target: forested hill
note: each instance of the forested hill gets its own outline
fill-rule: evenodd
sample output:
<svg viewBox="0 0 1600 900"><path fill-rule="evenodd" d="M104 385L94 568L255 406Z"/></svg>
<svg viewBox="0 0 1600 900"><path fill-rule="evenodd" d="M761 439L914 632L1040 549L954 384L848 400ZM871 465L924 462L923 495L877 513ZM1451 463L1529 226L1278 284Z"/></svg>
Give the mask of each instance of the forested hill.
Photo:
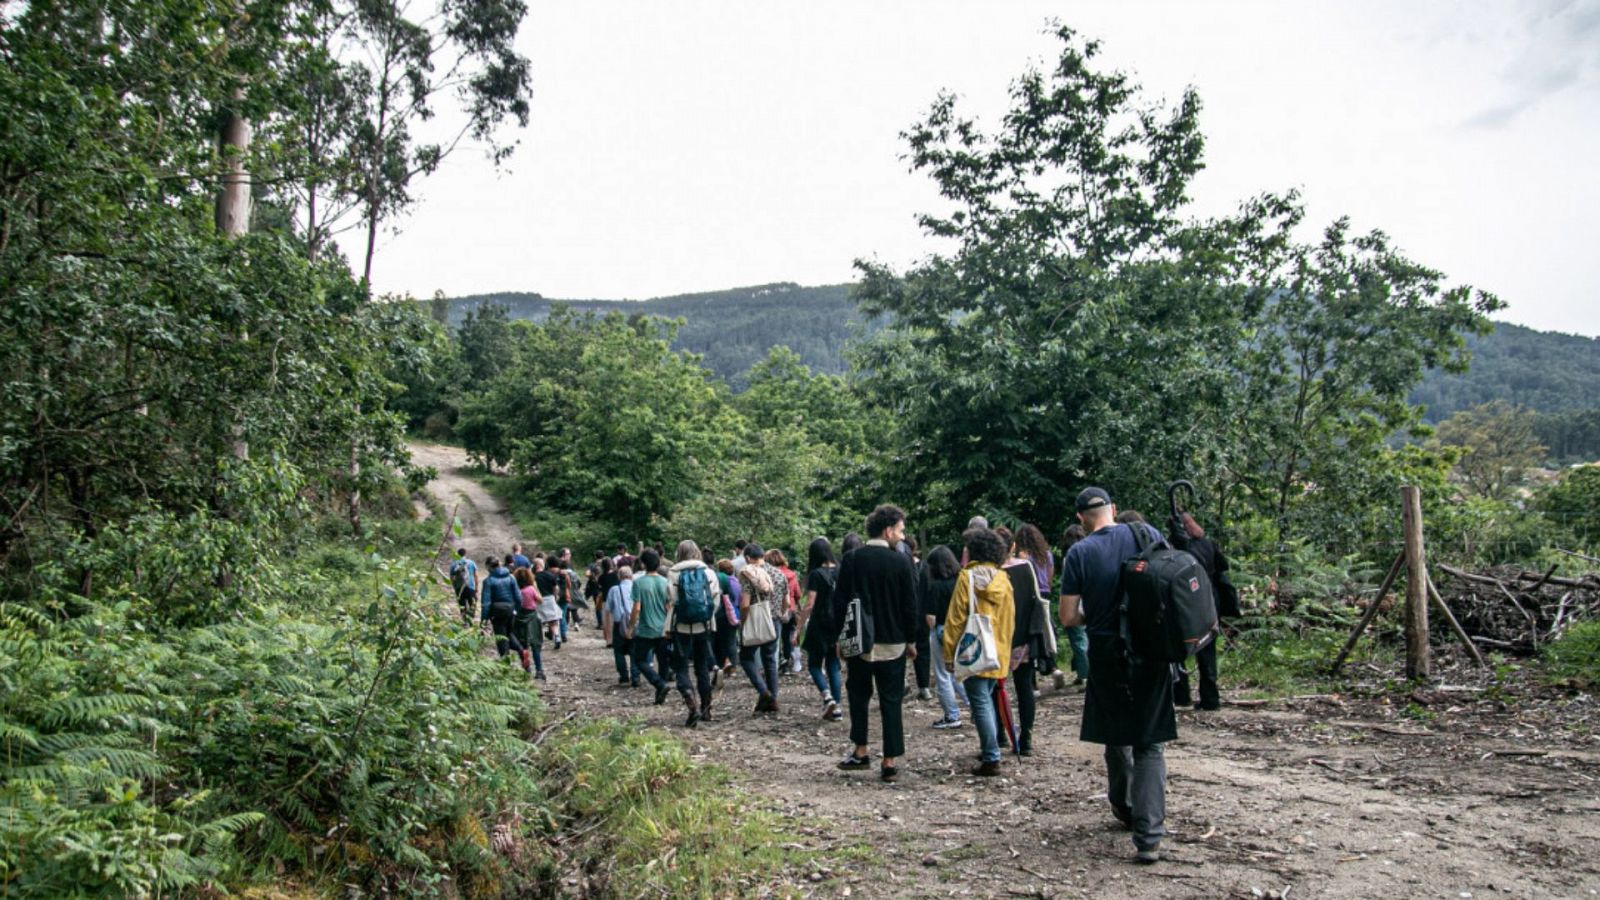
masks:
<svg viewBox="0 0 1600 900"><path fill-rule="evenodd" d="M657 315L687 320L674 346L704 355L707 367L740 388L743 373L773 345L786 344L816 372L844 372L843 344L862 329L875 330L880 323L864 321L850 296L850 285L805 286L780 283L658 298L643 301L563 300L577 309ZM1474 355L1470 371L1460 376L1430 371L1412 395L1412 401L1425 405L1427 421L1437 422L1460 410L1498 398L1546 414L1594 409L1600 390L1600 340L1555 332L1544 332L1502 321L1488 337L1468 339ZM509 292L468 296L448 301L449 322L457 326L470 309L493 304L507 308L512 318L543 319L553 301L538 294Z"/></svg>
<svg viewBox="0 0 1600 900"><path fill-rule="evenodd" d="M847 340L865 330L876 330L878 323L866 323L850 297L850 284L807 287L788 282L634 301L596 300L560 300L578 310L610 311L685 319L673 346L703 355L706 366L737 387L742 387L743 373L773 346L783 344L796 351L813 371L836 374L846 370L843 348ZM504 306L512 318L543 319L555 301L535 293L506 292L468 296L448 301L449 324L457 327L472 308L495 305Z"/></svg>
<svg viewBox="0 0 1600 900"><path fill-rule="evenodd" d="M1600 407L1600 339L1541 331L1501 321L1489 337L1468 339L1473 354L1470 371L1460 376L1431 371L1412 395L1412 401L1426 405L1426 420L1437 423L1457 411L1493 400L1502 400L1546 414L1575 412Z"/></svg>

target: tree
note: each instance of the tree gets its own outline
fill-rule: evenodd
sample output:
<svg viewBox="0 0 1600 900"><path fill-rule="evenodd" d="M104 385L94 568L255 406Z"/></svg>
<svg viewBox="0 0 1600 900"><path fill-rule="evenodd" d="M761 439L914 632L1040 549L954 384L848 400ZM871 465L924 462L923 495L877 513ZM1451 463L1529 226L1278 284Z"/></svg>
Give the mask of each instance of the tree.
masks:
<svg viewBox="0 0 1600 900"><path fill-rule="evenodd" d="M1582 465L1568 470L1558 483L1546 490L1537 504L1541 512L1589 548L1600 547L1600 465Z"/></svg>
<svg viewBox="0 0 1600 900"><path fill-rule="evenodd" d="M1160 508L1166 481L1187 476L1199 482L1215 516L1266 514L1277 533L1329 524L1319 515L1360 494L1362 473L1377 461L1388 437L1415 417L1404 398L1426 367L1464 365L1462 334L1483 328L1499 301L1466 288L1444 289L1440 274L1405 260L1380 232L1352 238L1342 219L1313 247L1291 239L1303 215L1297 195L1261 195L1223 219L1199 219L1189 211L1188 184L1204 164L1199 98L1190 90L1171 108L1144 101L1126 74L1096 69L1098 46L1061 27L1062 54L1049 72L1028 71L1012 86L1012 106L992 132L957 114L953 97L942 95L924 120L906 133L912 168L932 176L951 211L921 218L924 230L954 246L903 274L863 261L860 298L866 313L889 315L893 331L858 353L859 385L882 420L897 425L886 483L900 497L915 497L949 531L975 511L1059 527L1070 513L1062 499L1091 481L1109 487L1125 507Z"/></svg>
<svg viewBox="0 0 1600 900"><path fill-rule="evenodd" d="M1455 473L1466 486L1480 497L1503 500L1512 488L1522 483L1527 470L1540 464L1547 453L1535 435L1535 413L1497 400L1458 412L1436 426L1436 440L1443 445L1463 448L1463 452L1455 467Z"/></svg>

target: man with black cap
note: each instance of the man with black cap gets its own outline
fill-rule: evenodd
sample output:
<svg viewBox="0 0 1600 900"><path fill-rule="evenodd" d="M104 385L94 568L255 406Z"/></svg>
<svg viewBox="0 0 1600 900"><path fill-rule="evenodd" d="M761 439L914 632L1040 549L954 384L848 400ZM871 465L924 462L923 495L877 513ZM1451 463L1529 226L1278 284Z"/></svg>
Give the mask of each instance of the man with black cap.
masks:
<svg viewBox="0 0 1600 900"><path fill-rule="evenodd" d="M1169 664L1133 657L1123 637L1120 609L1120 576L1123 562L1139 554L1132 528L1146 528L1151 544L1162 543L1162 535L1146 523L1117 524L1117 508L1104 488L1089 487L1076 497L1077 518L1088 535L1070 548L1063 563L1059 615L1062 626L1086 625L1089 639L1089 675L1080 740L1105 745L1110 800L1115 818L1132 831L1138 863L1158 862L1164 827L1166 773L1162 743L1177 739Z"/></svg>

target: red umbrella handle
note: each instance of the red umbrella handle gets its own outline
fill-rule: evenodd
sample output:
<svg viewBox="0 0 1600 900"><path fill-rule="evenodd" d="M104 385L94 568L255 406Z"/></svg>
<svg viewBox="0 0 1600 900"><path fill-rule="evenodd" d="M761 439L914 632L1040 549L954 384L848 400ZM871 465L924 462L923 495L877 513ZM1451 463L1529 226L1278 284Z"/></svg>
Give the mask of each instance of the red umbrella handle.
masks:
<svg viewBox="0 0 1600 900"><path fill-rule="evenodd" d="M1012 717L1006 686L1006 678L998 679L995 695L995 704L1000 721L1013 752L1017 754L1020 750L1019 736L1016 725Z"/></svg>

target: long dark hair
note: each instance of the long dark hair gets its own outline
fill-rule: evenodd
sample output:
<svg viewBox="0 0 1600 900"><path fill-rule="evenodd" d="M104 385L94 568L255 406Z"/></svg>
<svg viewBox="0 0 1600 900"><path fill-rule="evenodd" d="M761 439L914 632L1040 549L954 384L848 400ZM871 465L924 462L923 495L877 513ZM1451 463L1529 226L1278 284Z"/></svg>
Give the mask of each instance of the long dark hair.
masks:
<svg viewBox="0 0 1600 900"><path fill-rule="evenodd" d="M1052 580L1054 562L1043 532L1036 525L1024 524L1018 528L1013 540L1014 544L1018 550L1026 552L1033 564L1043 572L1047 582Z"/></svg>
<svg viewBox="0 0 1600 900"><path fill-rule="evenodd" d="M811 542L808 548L807 572L811 571L835 562L830 542L824 537L818 537Z"/></svg>
<svg viewBox="0 0 1600 900"><path fill-rule="evenodd" d="M842 540L841 549L841 555L849 553L863 546L864 542L860 535L855 532L848 532Z"/></svg>
<svg viewBox="0 0 1600 900"><path fill-rule="evenodd" d="M954 578L960 571L959 560L948 546L942 544L934 547L928 554L926 558L928 576L934 580L948 580Z"/></svg>

